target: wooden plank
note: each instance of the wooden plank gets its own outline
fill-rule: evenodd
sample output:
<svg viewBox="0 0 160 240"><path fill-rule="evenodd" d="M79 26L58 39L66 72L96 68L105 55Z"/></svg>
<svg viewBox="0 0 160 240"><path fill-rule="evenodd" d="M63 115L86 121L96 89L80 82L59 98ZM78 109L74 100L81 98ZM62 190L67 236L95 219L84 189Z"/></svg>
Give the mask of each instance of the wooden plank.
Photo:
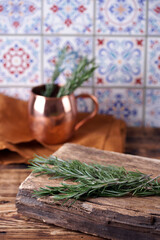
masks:
<svg viewBox="0 0 160 240"><path fill-rule="evenodd" d="M16 239L14 240L21 239L33 239L39 240L41 239L45 240L46 239L62 240L65 239L78 240L82 238L85 240L99 240L102 238L85 235L85 234L67 230L53 225L45 224L37 220L31 219L23 216L19 214L17 214L16 209L14 211L10 212L10 211L3 213L0 214L0 238L1 240L5 239L9 240L10 239ZM12 209L16 207L12 206Z"/></svg>
<svg viewBox="0 0 160 240"><path fill-rule="evenodd" d="M138 198L134 197L114 198L100 198L90 199L86 201L78 201L69 208L65 204L65 206L58 202L54 204L51 197L47 197L42 199L33 197L32 192L35 189L48 185L48 180L47 176L42 176L37 178L32 174L21 184L17 198L17 207L19 212L47 223L52 224L70 229L92 234L102 237L113 239L135 239L160 239L160 198L156 197ZM151 159L147 158L116 153L98 150L93 148L88 148L73 144L64 144L54 155L66 160L69 159L77 159L88 163L93 162L97 162L103 164L114 164L125 167L129 170L133 170L137 169L147 174L152 173L154 177L159 174L160 161L156 159ZM51 186L58 186L61 180L54 180L49 182Z"/></svg>
<svg viewBox="0 0 160 240"><path fill-rule="evenodd" d="M128 127L127 130L126 147L125 152L131 154L153 158L154 157L158 159L160 159L160 128L148 128Z"/></svg>
<svg viewBox="0 0 160 240"><path fill-rule="evenodd" d="M99 240L103 238L101 238L92 236L81 233L76 232L67 230L56 226L43 223L40 221L29 218L17 213L15 205L15 198L18 191L18 188L22 181L32 172L28 169L24 168L26 166L20 165L14 165L12 166L0 166L0 240L41 240L47 240L51 239L58 240L77 240L81 239L88 240Z"/></svg>
<svg viewBox="0 0 160 240"><path fill-rule="evenodd" d="M126 131L126 126L124 122L124 121L117 119L113 119L112 122L111 126L109 126L109 132L107 136L106 134L106 139L104 141L104 145L102 149L103 150L118 152L119 152L123 153L125 150ZM121 136L121 141L117 141L117 136ZM116 150L119 149L119 151Z"/></svg>

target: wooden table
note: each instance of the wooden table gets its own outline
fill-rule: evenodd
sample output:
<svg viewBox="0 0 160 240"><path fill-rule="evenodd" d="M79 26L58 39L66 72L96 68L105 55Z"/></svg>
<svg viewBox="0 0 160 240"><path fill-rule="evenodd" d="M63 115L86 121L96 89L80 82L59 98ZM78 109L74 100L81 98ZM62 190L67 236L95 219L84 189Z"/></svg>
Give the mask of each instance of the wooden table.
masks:
<svg viewBox="0 0 160 240"><path fill-rule="evenodd" d="M127 135L125 152L130 154L142 156L147 157L160 159L160 128L135 128L131 127L127 129Z"/></svg>
<svg viewBox="0 0 160 240"><path fill-rule="evenodd" d="M17 214L15 206L15 199L20 183L29 175L30 171L25 164L18 165L0 166L0 240L6 240L13 239L17 240L30 239L37 239L41 240L50 239L58 240L69 239L80 240L78 239L91 240L97 240L102 238L92 236L76 232L71 231L50 225L45 224L33 219L29 219L21 215ZM151 157L160 159L160 129L128 128L127 140L126 147L126 152L132 154Z"/></svg>

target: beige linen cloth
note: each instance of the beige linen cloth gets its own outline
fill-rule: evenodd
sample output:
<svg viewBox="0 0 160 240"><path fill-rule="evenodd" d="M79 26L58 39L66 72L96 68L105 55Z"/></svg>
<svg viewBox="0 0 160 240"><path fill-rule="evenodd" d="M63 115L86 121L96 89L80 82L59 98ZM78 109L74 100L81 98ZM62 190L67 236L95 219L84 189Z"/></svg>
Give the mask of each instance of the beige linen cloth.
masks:
<svg viewBox="0 0 160 240"><path fill-rule="evenodd" d="M29 159L33 158L34 154L44 155L48 156L58 149L62 144L54 145L45 145L35 140L33 136L29 126L28 117L27 102L13 98L0 94L0 164L21 163L27 163ZM118 152L122 152L124 151L126 132L126 127L125 123L121 120L116 119L111 116L101 115L97 115L92 119L88 121L85 125L80 128L68 142L76 143L82 145L90 147L94 147L102 150L106 150ZM83 118L88 114L85 113L83 114L78 114L78 121Z"/></svg>

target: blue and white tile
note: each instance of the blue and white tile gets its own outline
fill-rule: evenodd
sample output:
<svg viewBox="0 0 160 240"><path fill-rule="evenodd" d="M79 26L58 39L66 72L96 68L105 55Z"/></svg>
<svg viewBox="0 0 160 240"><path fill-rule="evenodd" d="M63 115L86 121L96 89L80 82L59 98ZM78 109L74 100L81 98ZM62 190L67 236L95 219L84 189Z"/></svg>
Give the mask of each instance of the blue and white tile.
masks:
<svg viewBox="0 0 160 240"><path fill-rule="evenodd" d="M73 33L82 34L91 34L93 30L93 0L80 0L76 1L70 0L45 0L44 3L44 33L50 34L51 33L56 33L75 34Z"/></svg>
<svg viewBox="0 0 160 240"><path fill-rule="evenodd" d="M28 101L30 94L30 88L15 88L13 87L3 88L4 87L0 88L0 93L11 97L23 100Z"/></svg>
<svg viewBox="0 0 160 240"><path fill-rule="evenodd" d="M148 19L148 34L152 35L156 34L155 35L159 34L160 36L160 1L158 0L149 0L149 9L148 16L149 14Z"/></svg>
<svg viewBox="0 0 160 240"><path fill-rule="evenodd" d="M33 34L31 33L37 34L41 32L41 0L0 0L0 33L10 34L13 33L18 34L16 33L27 34Z"/></svg>
<svg viewBox="0 0 160 240"><path fill-rule="evenodd" d="M147 89L146 92L146 105L145 124L146 126L155 127L160 127L160 89Z"/></svg>
<svg viewBox="0 0 160 240"><path fill-rule="evenodd" d="M95 90L95 95L98 99L99 103L99 112L102 114L112 115L119 119L123 119L128 125L133 126L141 126L142 124L142 118L143 98L143 90L139 89L102 89L100 88Z"/></svg>
<svg viewBox="0 0 160 240"><path fill-rule="evenodd" d="M65 47L67 47L67 49L68 53L72 53L67 58L63 66L60 68L65 69L60 75L58 79L58 83L65 83L67 78L71 76L71 74L76 66L80 56L87 56L88 58L92 58L92 38L88 37L46 37L44 40L44 82L47 83L51 82L52 75L55 67L55 64L57 60L59 52ZM89 79L89 81L85 82L84 85L91 86L92 84L92 79Z"/></svg>
<svg viewBox="0 0 160 240"><path fill-rule="evenodd" d="M79 97L81 98L77 98L77 108L78 112L91 112L92 110L93 103L91 99L89 98L85 98ZM89 94L92 94L92 89L90 88L78 88L77 90L76 88L75 94L74 92L75 96L79 96L77 95L85 93Z"/></svg>
<svg viewBox="0 0 160 240"><path fill-rule="evenodd" d="M96 30L98 34L130 34L135 35L133 34L143 35L145 34L145 30L146 8L146 0L98 0L96 1L97 5Z"/></svg>
<svg viewBox="0 0 160 240"><path fill-rule="evenodd" d="M29 37L25 36L27 37L0 37L0 83L1 85L6 84L10 85L14 84L15 85L20 85L25 84L33 85L37 84L41 82L41 73L40 68L41 70L40 64L41 60L40 39L39 37Z"/></svg>
<svg viewBox="0 0 160 240"><path fill-rule="evenodd" d="M147 75L147 86L160 86L160 39L158 38L153 38L153 37L148 39L148 58Z"/></svg>
<svg viewBox="0 0 160 240"><path fill-rule="evenodd" d="M143 86L144 76L144 50L145 42L144 38L128 38L130 37L125 38L119 37L120 38L106 37L100 37L96 39L96 55L98 67L96 71L95 78L95 85L98 86Z"/></svg>

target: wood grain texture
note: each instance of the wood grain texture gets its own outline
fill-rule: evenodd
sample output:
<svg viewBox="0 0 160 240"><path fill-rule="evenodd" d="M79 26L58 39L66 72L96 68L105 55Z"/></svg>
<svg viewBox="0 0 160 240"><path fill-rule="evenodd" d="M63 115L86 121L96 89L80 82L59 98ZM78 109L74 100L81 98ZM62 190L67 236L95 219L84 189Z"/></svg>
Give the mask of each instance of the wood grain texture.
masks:
<svg viewBox="0 0 160 240"><path fill-rule="evenodd" d="M53 203L52 197L40 198L33 198L32 191L49 184L47 176L42 176L37 178L32 174L21 184L17 198L17 204L18 212L22 213L28 217L32 217L47 223L67 228L72 230L76 230L105 238L114 239L132 240L139 239L143 240L146 239L160 239L160 198L156 197L138 198L134 197L114 198L101 198L89 199L86 201L78 201L69 208L65 205L61 205L59 202ZM125 167L129 170L133 170L137 169L147 174L152 173L154 177L159 174L160 162L159 160L110 152L98 150L93 148L89 148L74 144L64 144L54 155L66 160L69 159L77 159L89 163L94 161L103 164L114 164ZM60 184L60 180L54 180L49 182L52 187Z"/></svg>
<svg viewBox="0 0 160 240"><path fill-rule="evenodd" d="M0 166L0 240L29 240L27 239L34 240L47 240L51 239L58 240L81 240L79 239L88 240L99 240L103 238L101 238L92 236L77 232L64 229L53 225L45 224L40 221L18 214L15 205L15 200L18 189L19 186L31 172L29 169L24 169L20 166L13 165L15 166Z"/></svg>
<svg viewBox="0 0 160 240"><path fill-rule="evenodd" d="M160 128L140 128L128 127L127 130L126 146L125 151L127 153L136 155L143 156L147 157L160 159Z"/></svg>

